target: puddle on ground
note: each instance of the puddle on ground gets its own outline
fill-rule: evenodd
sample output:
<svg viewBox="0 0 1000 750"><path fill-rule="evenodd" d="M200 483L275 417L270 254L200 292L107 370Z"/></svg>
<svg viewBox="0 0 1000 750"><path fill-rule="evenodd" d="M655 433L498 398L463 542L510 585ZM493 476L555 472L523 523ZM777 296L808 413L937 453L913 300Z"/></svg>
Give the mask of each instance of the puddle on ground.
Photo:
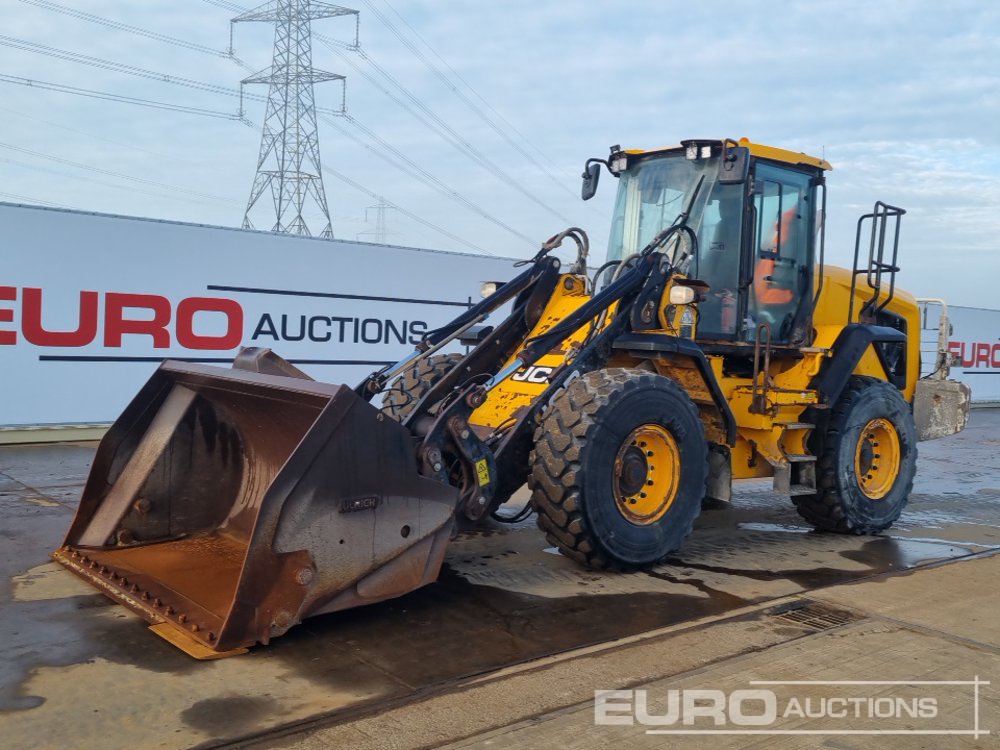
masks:
<svg viewBox="0 0 1000 750"><path fill-rule="evenodd" d="M753 522L742 522L737 524L738 528L754 531L768 531L798 533L815 533L812 528L788 524Z"/></svg>
<svg viewBox="0 0 1000 750"><path fill-rule="evenodd" d="M195 703L181 713L181 719L185 724L215 737L224 737L246 733L265 722L269 714L273 714L279 706L278 702L273 698L266 696L253 697L236 694L205 699Z"/></svg>
<svg viewBox="0 0 1000 750"><path fill-rule="evenodd" d="M843 558L868 565L879 573L911 569L915 567L937 561L967 556L978 552L961 545L952 543L886 536L874 538L867 541L858 550L845 550L840 553Z"/></svg>

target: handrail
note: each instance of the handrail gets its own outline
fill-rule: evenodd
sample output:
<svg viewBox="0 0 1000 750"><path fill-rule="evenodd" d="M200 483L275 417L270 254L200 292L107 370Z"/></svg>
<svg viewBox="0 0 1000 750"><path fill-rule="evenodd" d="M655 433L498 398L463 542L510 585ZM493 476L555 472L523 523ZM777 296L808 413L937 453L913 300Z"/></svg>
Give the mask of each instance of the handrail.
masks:
<svg viewBox="0 0 1000 750"><path fill-rule="evenodd" d="M895 291L895 274L900 270L898 266L898 249L901 224L901 217L907 212L903 209L877 200L872 212L861 216L857 224L851 291L848 314L848 324L853 322L854 300L858 276L864 274L869 288L873 290L872 298L863 305L859 312L859 323L863 316L874 319L878 312L886 308L893 298ZM858 266L861 244L861 234L864 223L870 219L871 223L867 265L862 267ZM890 219L895 219L891 262L885 262L886 223ZM879 298L881 292L883 275L888 272L889 276L889 287L886 299L880 303Z"/></svg>
<svg viewBox="0 0 1000 750"><path fill-rule="evenodd" d="M941 306L941 313L939 317L935 367L924 379L939 380L944 380L948 378L952 361L952 356L949 349L949 340L951 329L947 303L941 298L917 298L918 305L937 304Z"/></svg>

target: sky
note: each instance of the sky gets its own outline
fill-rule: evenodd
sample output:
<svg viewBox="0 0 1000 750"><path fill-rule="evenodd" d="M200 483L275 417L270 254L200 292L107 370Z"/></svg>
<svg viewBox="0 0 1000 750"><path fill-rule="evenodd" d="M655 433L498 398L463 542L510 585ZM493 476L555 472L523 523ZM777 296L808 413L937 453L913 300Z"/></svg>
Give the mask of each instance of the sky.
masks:
<svg viewBox="0 0 1000 750"><path fill-rule="evenodd" d="M585 203L579 200L580 174L586 157L607 155L609 145L649 149L689 138L741 137L829 159L827 262L850 264L856 219L879 199L904 208L898 285L920 296L943 297L953 304L1000 308L1000 3L934 0L722 2L718 0L596 3L540 0L485 3L480 0L359 0L360 50L314 41L313 66L347 76L346 93L336 81L316 85L317 106L336 111L345 100L349 117L321 119L319 136L326 192L336 238L374 240L377 197L396 207L385 210L388 243L516 257L531 255L542 241L572 223L590 233L595 261L604 258L615 184L606 174L597 197ZM245 124L237 120L239 79L270 64L274 29L264 22L234 26L235 61L226 57L234 8L255 6L223 0L88 0L1 0L0 75L211 111L222 118L103 100L0 81L0 200L239 227L256 168L264 104L244 101ZM65 51L229 89L231 96L64 59ZM316 20L313 32L343 43L354 42L353 17ZM118 26L113 28L59 12L54 6L94 14ZM122 25L181 40L187 47L150 38ZM61 51L55 57L27 50L24 42Z"/></svg>

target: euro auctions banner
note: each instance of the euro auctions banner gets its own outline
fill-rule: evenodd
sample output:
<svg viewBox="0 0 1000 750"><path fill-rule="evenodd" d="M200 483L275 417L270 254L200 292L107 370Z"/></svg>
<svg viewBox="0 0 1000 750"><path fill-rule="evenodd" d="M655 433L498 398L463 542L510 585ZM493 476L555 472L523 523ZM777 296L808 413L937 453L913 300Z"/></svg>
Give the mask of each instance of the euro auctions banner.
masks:
<svg viewBox="0 0 1000 750"><path fill-rule="evenodd" d="M951 326L947 350L953 355L954 363L950 369L949 377L967 383L972 390L972 403L1000 402L1000 310L956 306L948 305L948 314ZM921 373L926 377L935 367L941 308L937 302L921 303Z"/></svg>
<svg viewBox="0 0 1000 750"><path fill-rule="evenodd" d="M949 351L957 357L957 363L952 366L950 376L971 386L973 403L995 401L1000 402L1000 310L950 306L948 310L953 329L949 341Z"/></svg>
<svg viewBox="0 0 1000 750"><path fill-rule="evenodd" d="M301 238L265 233L23 206L0 204L0 426L97 423L112 422L164 358L228 365L241 346L269 347L317 379L353 385L367 373L410 352L423 333L450 320L478 298L482 281L504 281L514 276L513 260L352 242Z"/></svg>

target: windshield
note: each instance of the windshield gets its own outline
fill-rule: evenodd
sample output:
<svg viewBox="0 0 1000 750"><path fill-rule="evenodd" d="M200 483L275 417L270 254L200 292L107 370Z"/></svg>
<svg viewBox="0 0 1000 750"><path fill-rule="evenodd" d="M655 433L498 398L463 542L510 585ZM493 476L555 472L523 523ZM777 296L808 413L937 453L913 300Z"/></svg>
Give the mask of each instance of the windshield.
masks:
<svg viewBox="0 0 1000 750"><path fill-rule="evenodd" d="M613 216L607 260L620 260L639 251L654 238L657 233L674 222L687 205L691 194L703 174L705 179L688 221L690 227L698 233L705 204L713 189L718 169L718 157L694 160L688 160L682 152L639 160L620 176L620 183Z"/></svg>

